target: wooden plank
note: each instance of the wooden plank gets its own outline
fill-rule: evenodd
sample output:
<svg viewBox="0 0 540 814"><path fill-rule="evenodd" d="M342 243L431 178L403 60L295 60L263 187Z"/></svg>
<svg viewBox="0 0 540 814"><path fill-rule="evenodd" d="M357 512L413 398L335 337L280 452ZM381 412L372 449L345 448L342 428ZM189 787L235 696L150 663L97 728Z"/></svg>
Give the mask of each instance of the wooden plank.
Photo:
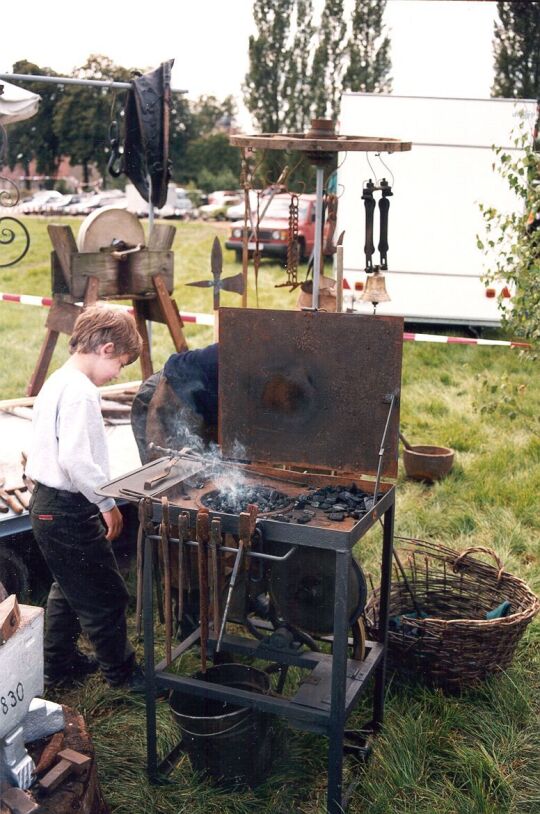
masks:
<svg viewBox="0 0 540 814"><path fill-rule="evenodd" d="M69 284L65 279L65 277L57 254L54 250L50 255L51 259L51 290L53 295L62 295L63 298L72 299Z"/></svg>
<svg viewBox="0 0 540 814"><path fill-rule="evenodd" d="M153 276L153 284L170 333L177 352L188 350L188 346L183 333L182 324L176 303L172 300L167 291L166 286L160 274Z"/></svg>
<svg viewBox="0 0 540 814"><path fill-rule="evenodd" d="M152 363L149 339L146 322L138 301L134 299L133 303L134 313L137 329L142 339L143 343L140 358L142 377L144 381L153 374L153 367Z"/></svg>
<svg viewBox="0 0 540 814"><path fill-rule="evenodd" d="M155 275L160 275L164 282L168 295L172 293L174 286L174 254L170 251L143 251L135 253L126 256L126 260L120 263L119 284L121 294L127 296L147 296L155 292L151 281Z"/></svg>
<svg viewBox="0 0 540 814"><path fill-rule="evenodd" d="M82 312L82 308L77 305L55 299L48 313L46 323L47 328L56 332L71 335L76 319Z"/></svg>
<svg viewBox="0 0 540 814"><path fill-rule="evenodd" d="M0 604L0 645L4 644L7 640L11 638L16 631L19 625L21 616L19 606L17 600L16 595L12 594Z"/></svg>
<svg viewBox="0 0 540 814"><path fill-rule="evenodd" d="M36 396L39 392L45 380L50 363L59 335L58 331L47 329L45 338L42 344L37 362L33 373L27 388L27 396Z"/></svg>
<svg viewBox="0 0 540 814"><path fill-rule="evenodd" d="M80 300L84 298L88 277L93 276L99 280L99 287L98 296L103 299L108 297L112 298L120 296L119 285L118 261L107 252L98 253L80 253L73 256L72 263L71 292L75 299Z"/></svg>
<svg viewBox="0 0 540 814"><path fill-rule="evenodd" d="M47 228L49 236L60 265L61 270L68 288L71 289L72 263L72 257L78 253L77 245L70 226L66 225L49 224Z"/></svg>
<svg viewBox="0 0 540 814"><path fill-rule="evenodd" d="M86 288L84 296L84 306L88 307L96 304L100 288L100 281L98 277L92 275L87 278Z"/></svg>
<svg viewBox="0 0 540 814"><path fill-rule="evenodd" d="M176 232L176 226L165 224L154 224L148 240L148 249L151 251L171 251Z"/></svg>

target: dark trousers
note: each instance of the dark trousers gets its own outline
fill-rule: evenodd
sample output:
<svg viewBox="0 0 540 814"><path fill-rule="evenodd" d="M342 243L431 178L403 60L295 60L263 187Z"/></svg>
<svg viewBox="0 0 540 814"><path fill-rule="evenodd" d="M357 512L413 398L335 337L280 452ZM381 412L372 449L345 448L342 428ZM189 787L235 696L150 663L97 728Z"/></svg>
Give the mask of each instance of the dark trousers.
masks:
<svg viewBox="0 0 540 814"><path fill-rule="evenodd" d="M94 648L100 666L107 680L114 684L121 683L130 675L134 662L134 652L127 638L126 612L128 592L119 570L110 542L106 538L104 525L97 506L89 502L82 494L53 489L37 483L31 500L30 513L33 533L54 579L47 601L44 650L45 654L45 669L57 670L72 660L76 653L76 642L81 630L87 635Z"/></svg>

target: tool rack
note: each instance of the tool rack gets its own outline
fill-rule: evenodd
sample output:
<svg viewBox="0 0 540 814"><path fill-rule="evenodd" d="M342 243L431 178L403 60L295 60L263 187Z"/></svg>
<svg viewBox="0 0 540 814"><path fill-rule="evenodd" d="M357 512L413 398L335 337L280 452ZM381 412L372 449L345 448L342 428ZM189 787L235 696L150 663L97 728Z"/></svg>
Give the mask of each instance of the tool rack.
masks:
<svg viewBox="0 0 540 814"><path fill-rule="evenodd" d="M158 758L155 688L181 691L256 709L283 717L295 728L327 736L329 740L328 764L327 811L332 814L344 811L348 796L342 780L344 752L352 752L363 758L367 747L346 743L346 724L360 697L367 689L369 679L374 678L372 712L366 734L378 732L383 724L388 610L392 559L395 488L391 487L368 513L347 533L335 530L310 529L259 518L256 524L267 540L335 551L336 561L334 625L331 654L272 650L255 639L225 634L222 645L229 652L263 659L275 664L307 668L312 671L292 698L276 698L169 673L165 660L155 663L153 575L155 561L154 550L160 539L158 534L146 533L145 538L143 615L146 682L147 767L150 778L155 780L174 766L182 749L179 743L168 755ZM348 658L349 639L346 596L353 547L380 518L383 525L379 640L366 642L366 657L362 662ZM172 651L172 663L199 641L199 628ZM238 534L238 518L231 515L215 515L220 517L223 532ZM217 632L211 630L208 644L210 657L215 651ZM151 523L161 523L161 504L155 504ZM170 506L170 518L173 526L180 511ZM272 557L251 550L251 557ZM195 512L190 511L190 519L195 526ZM178 539L169 538L169 543L178 544ZM197 547L196 540L187 543Z"/></svg>

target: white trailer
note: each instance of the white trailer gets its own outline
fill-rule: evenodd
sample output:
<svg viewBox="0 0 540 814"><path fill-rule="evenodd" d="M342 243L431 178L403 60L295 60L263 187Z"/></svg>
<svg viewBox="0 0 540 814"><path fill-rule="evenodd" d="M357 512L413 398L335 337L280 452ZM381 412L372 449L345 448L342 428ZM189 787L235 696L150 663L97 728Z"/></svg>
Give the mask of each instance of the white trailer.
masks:
<svg viewBox="0 0 540 814"><path fill-rule="evenodd" d="M390 198L388 268L385 284L392 301L378 305L377 314L403 315L409 322L456 324L485 327L500 325L500 318L497 297L508 294L503 282L487 289L482 279L488 267L483 253L477 246L477 236L485 231L479 203L507 212L516 210L521 204L495 169L496 157L493 147L501 147L514 156L519 152L514 143L520 116L524 116L531 139L536 113L536 101L530 100L442 98L401 96L382 94L345 93L342 98L340 128L341 134L392 137L412 142L412 151L378 156L372 153L348 153L340 155L337 179L339 196L337 234L344 230L344 276L351 288L344 302L358 311L372 313L372 304L359 301L361 284L366 282L364 249L365 219L362 191L365 181L385 178L392 186L394 196ZM376 208L373 263L378 264L378 212Z"/></svg>

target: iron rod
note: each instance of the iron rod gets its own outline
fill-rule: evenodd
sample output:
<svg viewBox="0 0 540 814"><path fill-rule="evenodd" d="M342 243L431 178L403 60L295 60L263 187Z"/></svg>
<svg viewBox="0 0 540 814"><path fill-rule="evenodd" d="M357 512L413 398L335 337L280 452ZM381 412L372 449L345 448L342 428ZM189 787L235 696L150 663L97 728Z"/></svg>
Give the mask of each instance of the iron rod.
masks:
<svg viewBox="0 0 540 814"><path fill-rule="evenodd" d="M320 271L322 244L322 213L324 180L324 166L316 166L316 191L315 214L314 256L313 277L312 309L318 309L319 301L320 275Z"/></svg>
<svg viewBox="0 0 540 814"><path fill-rule="evenodd" d="M153 544L149 537L145 535L144 542L143 587L144 592L143 605L144 651L145 675L146 726L147 750L147 770L150 780L157 780L157 733L156 710L156 680L154 654L153 564Z"/></svg>
<svg viewBox="0 0 540 814"><path fill-rule="evenodd" d="M384 514L383 537L383 546L381 568L381 574L378 639L383 648L383 654L376 671L373 701L373 726L375 731L380 730L384 720L384 703L388 637L388 629L391 581L395 505L393 503Z"/></svg>
<svg viewBox="0 0 540 814"><path fill-rule="evenodd" d="M131 82L123 82L111 80L92 80L69 77L58 77L28 74L0 74L0 78L9 81L13 80L18 81L30 81L54 84L67 84L118 89L129 89L133 86ZM171 92L185 94L189 90L177 89L171 89Z"/></svg>

